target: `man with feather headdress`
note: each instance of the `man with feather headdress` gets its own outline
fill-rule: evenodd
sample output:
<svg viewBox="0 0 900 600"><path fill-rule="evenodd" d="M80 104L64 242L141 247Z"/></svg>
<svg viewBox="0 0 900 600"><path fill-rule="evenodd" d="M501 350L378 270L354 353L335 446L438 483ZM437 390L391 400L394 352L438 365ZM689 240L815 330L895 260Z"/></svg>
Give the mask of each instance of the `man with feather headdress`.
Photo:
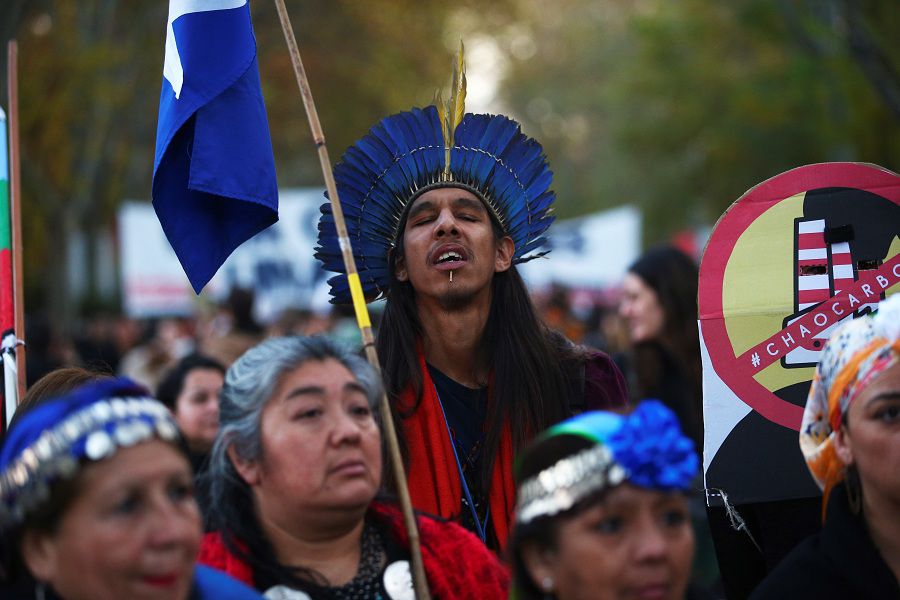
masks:
<svg viewBox="0 0 900 600"><path fill-rule="evenodd" d="M555 195L549 188L553 178L540 144L522 134L519 124L504 116L464 113L465 79L462 50L455 63L450 101L386 117L348 150L333 171L366 299L387 298L376 344L391 405L400 420L413 507L461 522L495 550L505 546L515 500L512 476L513 458L538 432L578 411L624 406L627 396L623 376L605 354L577 347L541 322L515 265L541 256ZM349 303L351 298L330 204L322 206L317 255L327 269L341 273L329 280L333 303Z"/></svg>

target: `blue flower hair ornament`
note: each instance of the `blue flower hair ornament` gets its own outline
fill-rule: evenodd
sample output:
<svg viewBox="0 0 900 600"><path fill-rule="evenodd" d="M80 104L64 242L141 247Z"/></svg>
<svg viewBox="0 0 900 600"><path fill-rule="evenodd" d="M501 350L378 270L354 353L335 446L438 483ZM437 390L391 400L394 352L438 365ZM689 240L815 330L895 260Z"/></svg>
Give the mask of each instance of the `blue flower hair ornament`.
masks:
<svg viewBox="0 0 900 600"><path fill-rule="evenodd" d="M513 263L522 263L547 253L537 252L546 240L543 235L554 219L551 207L556 195L550 189L552 174L540 144L522 133L518 123L502 115L465 114L449 141L445 141L438 110L434 105L389 116L373 127L368 134L348 149L334 170L336 184L364 295L369 301L386 296L390 282L389 255L402 231L407 209L420 194L436 187L459 187L470 191L481 199L500 228L515 244ZM316 255L326 269L341 274L329 280L333 303L351 303L351 296L331 205L325 202L322 206ZM450 166L446 165L449 146Z"/></svg>
<svg viewBox="0 0 900 600"><path fill-rule="evenodd" d="M25 413L8 432L0 452L0 531L19 523L48 497L50 487L55 481L75 477L82 461L98 461L113 455L119 448L128 447L155 437L169 441L177 440L180 435L170 411L151 396L145 388L126 378L115 378L87 384L64 396L46 401Z"/></svg>
<svg viewBox="0 0 900 600"><path fill-rule="evenodd" d="M673 489L688 490L699 469L699 460L692 440L683 434L675 414L659 401L651 400L641 404L638 409L626 418L622 426L608 439L616 461L626 469L630 482L641 487L668 490Z"/></svg>
<svg viewBox="0 0 900 600"><path fill-rule="evenodd" d="M643 488L667 491L677 490L688 491L699 469L699 460L692 441L682 433L676 415L658 400L645 400L631 413L625 416L601 411L584 413L553 426L542 435L542 440L561 435L574 435L592 441L595 445L560 460L520 485L516 513L517 522L526 523L540 516L548 516L565 511L590 494L628 482Z"/></svg>

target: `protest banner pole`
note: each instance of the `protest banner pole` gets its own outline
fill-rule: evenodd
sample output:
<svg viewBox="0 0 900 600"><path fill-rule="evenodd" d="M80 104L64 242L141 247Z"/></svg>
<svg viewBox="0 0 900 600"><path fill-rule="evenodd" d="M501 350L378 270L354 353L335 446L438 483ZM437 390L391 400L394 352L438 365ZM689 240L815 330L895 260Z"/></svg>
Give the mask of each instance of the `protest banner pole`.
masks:
<svg viewBox="0 0 900 600"><path fill-rule="evenodd" d="M365 352L368 360L380 374L381 370L377 354L368 310L362 290L336 186L323 132L289 17L283 0L275 0L276 6L283 31L321 165L334 218L358 324L361 331ZM396 478L400 502L410 543L413 582L417 599L422 600L430 598L422 560L420 542L407 483L403 462L388 400L386 394L382 394L381 403L382 420Z"/></svg>
<svg viewBox="0 0 900 600"><path fill-rule="evenodd" d="M17 335L24 331L24 307L22 277L22 257L19 148L17 65L17 44L15 40L10 40L7 47L8 71L8 137L4 134L4 151L8 149L3 161L8 169L8 193L0 207L0 274L2 281L0 285L0 330L3 336L2 343L6 413L7 422L11 419L19 400L25 394L25 350Z"/></svg>

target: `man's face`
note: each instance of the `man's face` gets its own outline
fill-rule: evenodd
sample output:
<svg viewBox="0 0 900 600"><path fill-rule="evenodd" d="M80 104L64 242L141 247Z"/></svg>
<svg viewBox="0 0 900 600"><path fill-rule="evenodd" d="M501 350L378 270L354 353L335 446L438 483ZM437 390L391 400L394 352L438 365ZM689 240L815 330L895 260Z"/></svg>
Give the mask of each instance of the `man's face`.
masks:
<svg viewBox="0 0 900 600"><path fill-rule="evenodd" d="M404 252L396 261L395 275L399 281L409 281L419 297L435 298L446 308L465 306L481 296L489 299L491 281L494 273L509 270L515 246L509 236L496 240L490 217L484 204L473 193L459 188L448 187L429 190L416 199L410 208L405 228L402 234Z"/></svg>

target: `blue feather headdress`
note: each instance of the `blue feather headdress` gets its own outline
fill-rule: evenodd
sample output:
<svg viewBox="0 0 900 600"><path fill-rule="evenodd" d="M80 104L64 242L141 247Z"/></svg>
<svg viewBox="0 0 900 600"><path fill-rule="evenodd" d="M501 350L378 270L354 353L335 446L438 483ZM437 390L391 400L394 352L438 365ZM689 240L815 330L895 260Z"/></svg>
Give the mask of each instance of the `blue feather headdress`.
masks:
<svg viewBox="0 0 900 600"><path fill-rule="evenodd" d="M436 187L461 187L481 198L501 229L515 244L513 264L522 263L547 253L538 251L545 241L543 235L554 219L551 207L556 195L550 189L552 174L540 144L523 134L518 123L502 115L464 114L465 81L460 54L459 67L455 68L453 94L446 110L441 105L414 109L387 117L371 129L368 134L348 149L333 171L364 295L369 301L386 296L390 281L389 255L402 231L407 207L423 192ZM329 280L333 303L350 303L351 297L331 206L326 202L322 207L316 256L327 270L340 273Z"/></svg>

